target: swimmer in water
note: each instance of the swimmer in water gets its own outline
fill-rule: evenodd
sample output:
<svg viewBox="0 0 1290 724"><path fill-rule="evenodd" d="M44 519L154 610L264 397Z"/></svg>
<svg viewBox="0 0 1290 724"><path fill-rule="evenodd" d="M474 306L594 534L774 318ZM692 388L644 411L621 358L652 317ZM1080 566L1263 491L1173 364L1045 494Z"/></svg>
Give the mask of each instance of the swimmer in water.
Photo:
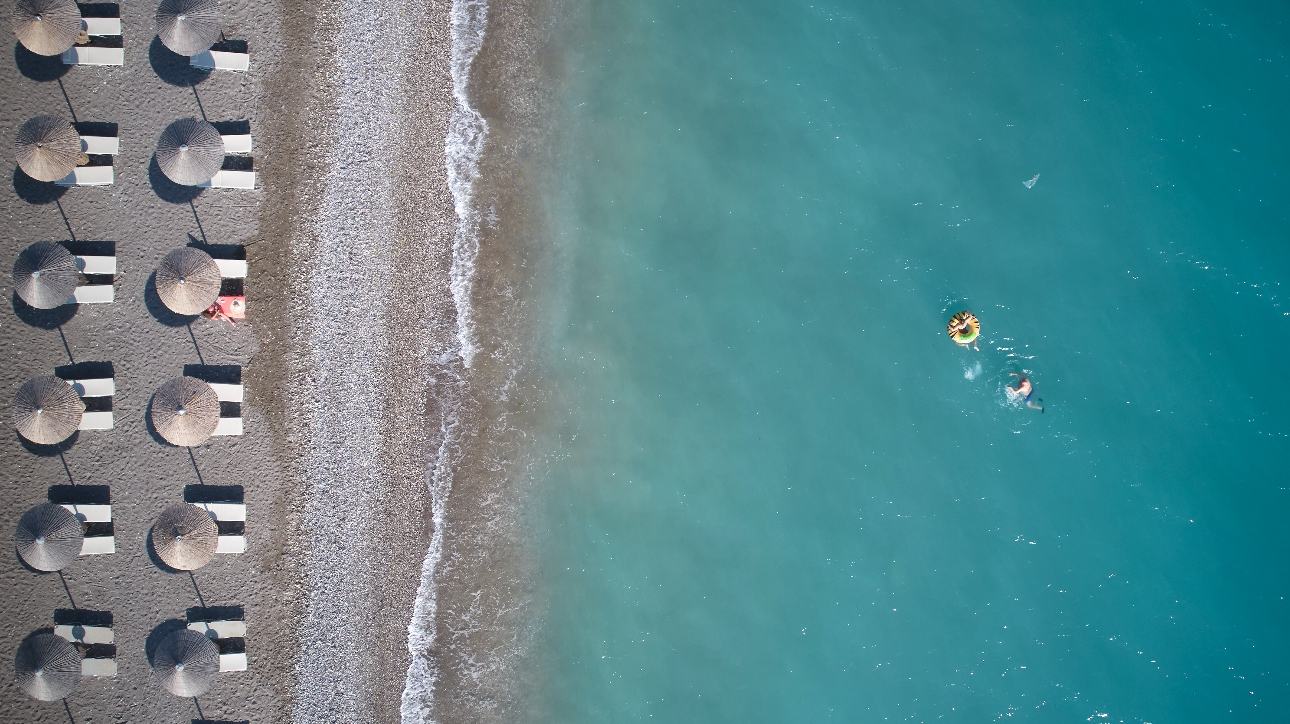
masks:
<svg viewBox="0 0 1290 724"><path fill-rule="evenodd" d="M1033 394L1033 386L1026 376L1018 373L1011 373L1011 376L1018 377L1018 383L1016 389L1008 385L1006 388L1011 396L1023 398L1029 408L1040 410L1041 414L1045 408L1030 399ZM1042 402L1042 398L1037 401Z"/></svg>

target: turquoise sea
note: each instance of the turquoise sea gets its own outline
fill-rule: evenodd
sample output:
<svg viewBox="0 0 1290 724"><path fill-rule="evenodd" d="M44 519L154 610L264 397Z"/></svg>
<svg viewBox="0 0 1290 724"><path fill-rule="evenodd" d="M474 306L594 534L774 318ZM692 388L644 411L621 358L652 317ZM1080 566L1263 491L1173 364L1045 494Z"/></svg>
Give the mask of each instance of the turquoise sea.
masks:
<svg viewBox="0 0 1290 724"><path fill-rule="evenodd" d="M1082 2L676 2L604 0L583 3L556 38L565 74L560 160L543 180L554 253L541 303L553 416L536 449L543 457L536 511L542 614L533 722L813 722L817 721L1276 722L1290 709L1290 500L1287 356L1290 351L1290 226L1287 216L1290 9L1283 3ZM973 310L984 325L979 352L955 347L944 326L959 309ZM1004 393L1014 371L1029 376L1045 411L1027 409Z"/></svg>

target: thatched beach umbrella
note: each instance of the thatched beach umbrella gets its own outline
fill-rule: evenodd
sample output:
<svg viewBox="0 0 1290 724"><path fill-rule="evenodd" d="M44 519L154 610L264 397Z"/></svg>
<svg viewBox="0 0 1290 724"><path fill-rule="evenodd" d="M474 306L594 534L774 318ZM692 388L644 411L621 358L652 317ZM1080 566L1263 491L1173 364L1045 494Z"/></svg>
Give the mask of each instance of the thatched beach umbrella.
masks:
<svg viewBox="0 0 1290 724"><path fill-rule="evenodd" d="M206 382L190 377L179 377L171 380L157 390L152 399L150 417L153 426L161 436L173 445L191 447L199 444L211 436L218 425L220 406L215 392Z"/></svg>
<svg viewBox="0 0 1290 724"><path fill-rule="evenodd" d="M43 701L54 701L65 698L73 691L81 677L81 655L71 643L54 634L42 633L29 637L20 644L15 659L15 678L21 689L31 697Z"/></svg>
<svg viewBox="0 0 1290 724"><path fill-rule="evenodd" d="M85 407L84 403L69 384L55 376L33 378L22 386L15 395L12 407L15 427L22 436L33 443L49 445L59 443L71 436L79 427Z"/></svg>
<svg viewBox="0 0 1290 724"><path fill-rule="evenodd" d="M168 308L179 314L200 314L217 301L221 285L220 268L209 255L197 248L184 247L170 252L163 258L156 271L155 279L158 295Z"/></svg>
<svg viewBox="0 0 1290 724"><path fill-rule="evenodd" d="M26 303L38 309L52 309L66 303L73 295L79 279L79 273L74 256L63 245L46 241L33 244L19 254L13 269L13 279L15 290Z"/></svg>
<svg viewBox="0 0 1290 724"><path fill-rule="evenodd" d="M82 524L73 513L58 505L45 503L31 508L21 517L14 535L15 546L23 561L35 569L43 571L57 571L63 569L80 555L84 536Z"/></svg>
<svg viewBox="0 0 1290 724"><path fill-rule="evenodd" d="M46 182L58 181L74 171L82 156L80 135L70 123L62 118L50 115L42 115L31 118L22 125L16 136L14 145L16 158L23 172L35 180Z"/></svg>
<svg viewBox="0 0 1290 724"><path fill-rule="evenodd" d="M169 635L160 645L154 654L153 669L164 687L176 696L185 697L196 697L205 693L212 687L219 669L219 647L202 633L182 628Z"/></svg>
<svg viewBox="0 0 1290 724"><path fill-rule="evenodd" d="M218 528L208 512L197 506L186 503L176 503L164 509L152 528L152 543L157 554L167 566L180 570L195 570L207 564L215 554L218 543Z"/></svg>
<svg viewBox="0 0 1290 724"><path fill-rule="evenodd" d="M17 0L12 16L14 31L22 45L32 52L40 55L49 56L59 55L74 45L81 31L83 19L75 0Z"/></svg>
<svg viewBox="0 0 1290 724"><path fill-rule="evenodd" d="M224 146L222 137L212 125L194 116L173 121L161 134L155 153L158 165L169 179L178 184L192 186L208 181L221 169L224 157Z"/></svg>
<svg viewBox="0 0 1290 724"><path fill-rule="evenodd" d="M216 0L162 0L155 17L158 36L166 47L180 55L191 56L203 52L215 43L219 36L222 13Z"/></svg>

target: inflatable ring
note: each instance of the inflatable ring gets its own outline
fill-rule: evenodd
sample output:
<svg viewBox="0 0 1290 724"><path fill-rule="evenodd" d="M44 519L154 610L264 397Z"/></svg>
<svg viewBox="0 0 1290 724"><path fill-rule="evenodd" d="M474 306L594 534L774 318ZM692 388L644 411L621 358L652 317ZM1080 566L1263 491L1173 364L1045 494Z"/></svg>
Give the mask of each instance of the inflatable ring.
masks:
<svg viewBox="0 0 1290 724"><path fill-rule="evenodd" d="M947 330L951 339L960 345L966 346L976 341L980 332L980 324L978 319L969 311L964 310L955 314L948 323Z"/></svg>

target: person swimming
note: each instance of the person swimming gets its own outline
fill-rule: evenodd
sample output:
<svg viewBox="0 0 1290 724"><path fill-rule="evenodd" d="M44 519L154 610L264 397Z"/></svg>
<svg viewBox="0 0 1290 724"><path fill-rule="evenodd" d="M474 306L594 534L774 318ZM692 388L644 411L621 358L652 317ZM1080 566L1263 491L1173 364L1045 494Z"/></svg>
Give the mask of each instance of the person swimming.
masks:
<svg viewBox="0 0 1290 724"><path fill-rule="evenodd" d="M1009 386L1005 386L1011 397L1021 397L1031 409L1037 409L1042 413L1045 408L1030 399L1033 394L1033 387L1027 376L1015 372L1010 375L1018 378L1017 388ZM1042 398L1037 401L1042 402Z"/></svg>

